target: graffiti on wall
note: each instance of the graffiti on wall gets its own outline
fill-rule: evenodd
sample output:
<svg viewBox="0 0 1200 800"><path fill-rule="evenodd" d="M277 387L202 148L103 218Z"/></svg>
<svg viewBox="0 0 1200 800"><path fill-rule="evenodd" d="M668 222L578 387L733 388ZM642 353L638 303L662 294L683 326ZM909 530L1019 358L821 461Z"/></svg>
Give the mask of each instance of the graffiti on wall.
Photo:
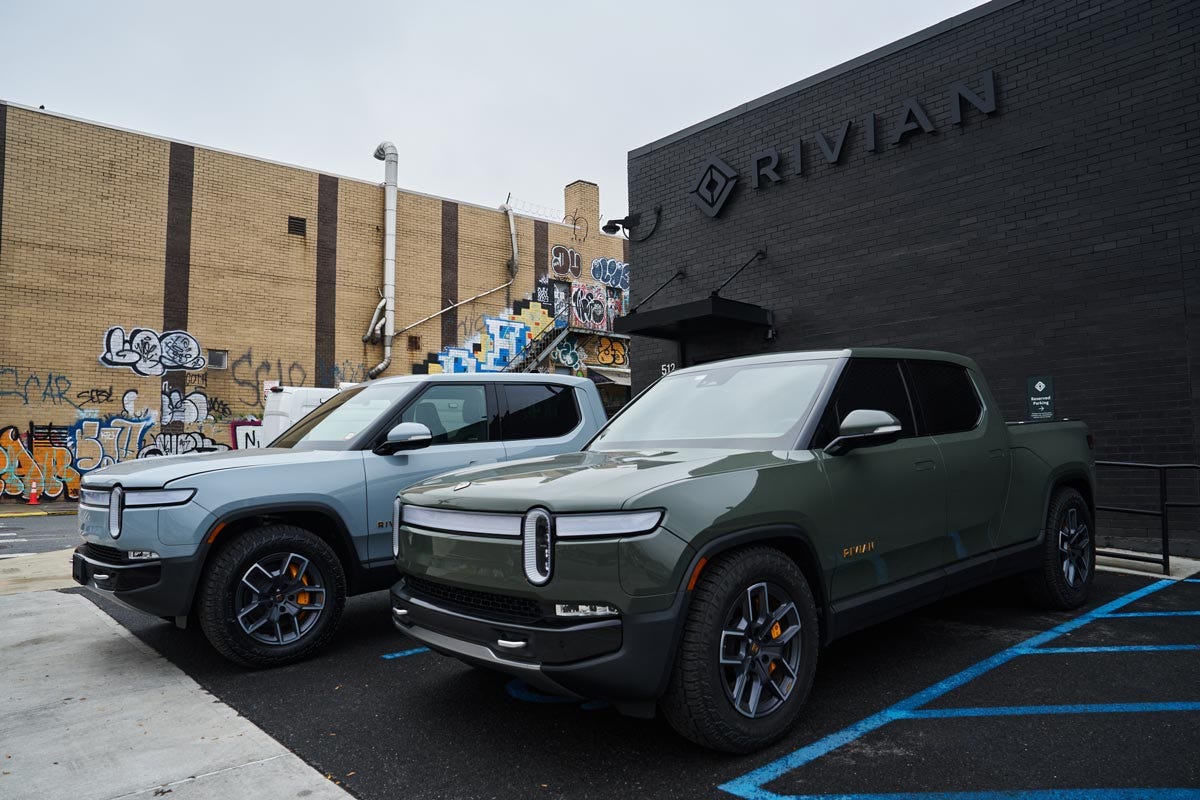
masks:
<svg viewBox="0 0 1200 800"><path fill-rule="evenodd" d="M186 432L182 433L164 433L156 434L153 438L138 454L138 458L171 455L177 455L195 452L211 452L226 451L230 449L229 445L217 443L203 433L197 432Z"/></svg>
<svg viewBox="0 0 1200 800"><path fill-rule="evenodd" d="M571 285L570 308L570 327L602 331L609 330L608 296L606 287L601 284L574 281Z"/></svg>
<svg viewBox="0 0 1200 800"><path fill-rule="evenodd" d="M19 432L15 426L10 425L0 430L0 454L3 458L0 471L0 477L3 496L17 497L28 494L29 488L35 480L42 485L41 474L32 456L21 442Z"/></svg>
<svg viewBox="0 0 1200 800"><path fill-rule="evenodd" d="M573 371L582 369L587 357L587 353L576 334L568 334L554 348L550 357L552 361Z"/></svg>
<svg viewBox="0 0 1200 800"><path fill-rule="evenodd" d="M100 363L113 368L128 368L138 375L143 377L160 376L169 371L197 371L205 368L206 362L198 342L193 336L185 331L176 330L159 333L151 329L137 328L128 333L120 326L112 326L106 333L104 339L105 348L99 357Z"/></svg>
<svg viewBox="0 0 1200 800"><path fill-rule="evenodd" d="M49 370L41 377L42 373L26 373L15 367L3 366L0 370L0 398L7 397L19 398L22 405L28 405L30 401L59 406L80 407L71 394L72 383L65 375Z"/></svg>
<svg viewBox="0 0 1200 800"><path fill-rule="evenodd" d="M563 245L555 245L551 251L550 273L553 277L569 281L582 277L582 258L576 250Z"/></svg>
<svg viewBox="0 0 1200 800"><path fill-rule="evenodd" d="M437 353L430 353L424 362L412 365L415 373L485 372L503 371L510 361L527 346L529 342L555 323L550 307L534 300L520 300L504 312L494 316L484 314L482 328L460 345L449 346Z"/></svg>
<svg viewBox="0 0 1200 800"><path fill-rule="evenodd" d="M569 310L570 284L562 281L552 281L553 307L553 313L556 327L567 327L569 322Z"/></svg>
<svg viewBox="0 0 1200 800"><path fill-rule="evenodd" d="M78 471L87 472L136 458L143 447L143 441L147 431L155 422L152 415L138 418L112 417L106 420L83 420L78 424L75 440L75 461Z"/></svg>
<svg viewBox="0 0 1200 800"><path fill-rule="evenodd" d="M630 285L629 264L610 258L595 258L591 264L591 277L607 286L624 291L628 291Z"/></svg>
<svg viewBox="0 0 1200 800"><path fill-rule="evenodd" d="M307 385L307 371L299 361L293 361L287 368L283 366L282 360L257 357L252 348L248 348L245 352L230 364L231 381L239 387L238 395L233 401L254 408L263 407L263 383L268 380L278 380L280 385L293 386Z"/></svg>
<svg viewBox="0 0 1200 800"><path fill-rule="evenodd" d="M605 336L599 336L597 343L596 363L605 366L625 367L629 366L628 355L628 345L626 341Z"/></svg>

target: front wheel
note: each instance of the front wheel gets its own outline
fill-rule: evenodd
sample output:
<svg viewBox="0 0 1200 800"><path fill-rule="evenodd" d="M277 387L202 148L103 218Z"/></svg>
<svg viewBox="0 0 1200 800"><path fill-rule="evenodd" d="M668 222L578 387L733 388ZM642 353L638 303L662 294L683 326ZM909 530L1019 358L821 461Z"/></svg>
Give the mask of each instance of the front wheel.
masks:
<svg viewBox="0 0 1200 800"><path fill-rule="evenodd" d="M743 753L759 749L783 736L797 721L815 676L819 644L817 611L812 593L801 571L785 554L771 547L755 547L733 552L703 571L689 610L668 689L659 706L676 732L697 743L719 751Z"/></svg>
<svg viewBox="0 0 1200 800"><path fill-rule="evenodd" d="M1041 566L1026 575L1026 585L1031 598L1040 606L1054 610L1068 610L1078 608L1086 602L1093 581L1095 569L1095 536L1089 507L1082 495L1074 489L1062 488L1054 494L1049 507L1046 536L1041 553Z"/></svg>
<svg viewBox="0 0 1200 800"><path fill-rule="evenodd" d="M311 532L292 525L266 525L238 536L214 556L202 579L198 607L201 626L212 645L226 658L244 666L261 668L285 665L310 656L326 644L335 633L347 595L345 574L337 555L325 541Z"/></svg>

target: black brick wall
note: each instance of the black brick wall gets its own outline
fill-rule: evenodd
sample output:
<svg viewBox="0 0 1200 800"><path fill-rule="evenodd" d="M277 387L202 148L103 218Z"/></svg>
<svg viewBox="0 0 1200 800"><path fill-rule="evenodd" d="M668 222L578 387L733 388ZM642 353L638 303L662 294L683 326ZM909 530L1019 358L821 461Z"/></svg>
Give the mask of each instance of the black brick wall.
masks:
<svg viewBox="0 0 1200 800"><path fill-rule="evenodd" d="M629 161L630 210L646 213L661 204L663 221L647 242L632 244L631 262L639 266L633 304L678 268L688 272L646 305L646 310L704 297L762 246L770 253L731 282L722 296L763 305L776 314L777 338L715 333L688 341L688 363L760 352L862 345L927 347L962 352L979 360L1007 419L1024 419L1026 376L1049 374L1055 378L1056 412L1089 422L1102 460L1200 462L1200 272L1197 268L1200 214L1200 3L1183 0L1025 0L991 12L673 141L632 152ZM740 174L739 183L718 219L707 218L687 196L706 157L717 154ZM981 72L994 69L999 109L989 117L965 104L963 125L952 125L948 87L960 80L979 93ZM631 350L635 392L659 376L662 364L679 361L675 344L639 337ZM1102 471L1100 502L1151 505L1158 499L1153 484ZM917 97L937 128L934 134L916 132L891 145L899 109L907 96ZM780 149L782 182L751 189L750 158L769 145ZM1172 514L1179 552L1200 556L1196 517ZM854 120L839 164L827 163L813 135L819 129L832 143L845 120ZM1101 530L1132 537L1152 535L1158 522L1119 517L1101 521ZM798 136L804 144L804 176L794 178L788 150ZM877 113L877 151L868 153L862 116ZM1178 475L1178 499L1194 499L1195 477Z"/></svg>
<svg viewBox="0 0 1200 800"><path fill-rule="evenodd" d="M961 352L978 358L1008 419L1025 417L1025 377L1045 373L1055 377L1058 413L1087 420L1097 435L1099 457L1136 460L1197 461L1200 393L1200 293L1196 251L1200 212L1199 4L1183 0L1101 2L1028 0L1003 8L765 105L629 159L630 211L664 210L656 234L632 246L631 261L640 268L632 303L682 265L688 274L653 299L646 310L703 297L763 245L769 257L748 267L722 295L763 305L776 314L778 337L708 335L689 342L689 362L760 352L859 345L930 347ZM718 219L706 217L686 196L707 156L719 155L740 174L739 183ZM960 80L979 93L981 72L994 69L999 108L990 117L963 103L964 124L952 125L948 87ZM639 337L632 348L634 390L642 388L678 357L674 344ZM898 111L905 97L916 96L938 129L932 134L914 133L891 145ZM750 157L768 145L780 148L782 182L751 190ZM845 120L854 119L840 163L828 165L812 134L820 129L832 143ZM799 136L804 144L804 177L793 177L787 149ZM868 153L861 118L877 113L877 151Z"/></svg>

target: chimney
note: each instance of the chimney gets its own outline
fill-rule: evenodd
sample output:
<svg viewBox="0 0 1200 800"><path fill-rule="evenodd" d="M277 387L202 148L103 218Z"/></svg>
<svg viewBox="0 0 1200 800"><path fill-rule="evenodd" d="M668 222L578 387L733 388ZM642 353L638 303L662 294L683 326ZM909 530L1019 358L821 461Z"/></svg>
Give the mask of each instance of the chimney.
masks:
<svg viewBox="0 0 1200 800"><path fill-rule="evenodd" d="M574 216L576 220L576 239L581 240L599 235L601 223L600 219L599 190L597 184L579 179L564 188L564 207L568 225Z"/></svg>

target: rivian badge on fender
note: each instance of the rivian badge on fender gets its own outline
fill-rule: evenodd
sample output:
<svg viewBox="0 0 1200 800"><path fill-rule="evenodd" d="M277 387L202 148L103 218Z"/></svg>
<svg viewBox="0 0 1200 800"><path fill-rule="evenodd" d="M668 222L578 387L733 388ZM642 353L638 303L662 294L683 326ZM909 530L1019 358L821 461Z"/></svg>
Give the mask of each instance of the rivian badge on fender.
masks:
<svg viewBox="0 0 1200 800"><path fill-rule="evenodd" d="M874 551L876 542L873 540L868 542L843 548L842 555L843 559L848 559L854 556L865 554Z"/></svg>

